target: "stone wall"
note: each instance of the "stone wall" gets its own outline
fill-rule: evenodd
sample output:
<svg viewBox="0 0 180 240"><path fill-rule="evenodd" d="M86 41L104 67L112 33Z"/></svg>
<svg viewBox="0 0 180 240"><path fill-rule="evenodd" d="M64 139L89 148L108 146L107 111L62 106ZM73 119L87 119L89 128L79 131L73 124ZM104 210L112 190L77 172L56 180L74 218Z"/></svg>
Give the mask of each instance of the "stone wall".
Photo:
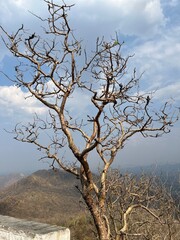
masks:
<svg viewBox="0 0 180 240"><path fill-rule="evenodd" d="M32 240L30 239L39 240L70 240L70 230L66 228L53 225L46 224L30 221L23 220L11 217L5 216L0 215L0 240Z"/></svg>

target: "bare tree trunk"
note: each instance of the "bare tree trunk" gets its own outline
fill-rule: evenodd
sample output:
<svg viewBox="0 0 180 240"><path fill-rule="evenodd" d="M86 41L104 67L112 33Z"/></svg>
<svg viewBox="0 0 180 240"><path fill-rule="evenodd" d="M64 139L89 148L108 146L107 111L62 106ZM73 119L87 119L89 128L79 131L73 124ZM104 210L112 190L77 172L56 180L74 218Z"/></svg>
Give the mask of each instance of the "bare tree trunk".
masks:
<svg viewBox="0 0 180 240"><path fill-rule="evenodd" d="M107 222L106 221L104 215L103 217L103 212L101 212L101 210L94 201L92 197L88 194L87 196L83 196L86 203L92 215L94 222L94 223L96 227L99 239L100 240L110 240L109 231L109 227Z"/></svg>
<svg viewBox="0 0 180 240"><path fill-rule="evenodd" d="M116 240L125 240L125 236L126 235L122 234L119 236L118 237Z"/></svg>

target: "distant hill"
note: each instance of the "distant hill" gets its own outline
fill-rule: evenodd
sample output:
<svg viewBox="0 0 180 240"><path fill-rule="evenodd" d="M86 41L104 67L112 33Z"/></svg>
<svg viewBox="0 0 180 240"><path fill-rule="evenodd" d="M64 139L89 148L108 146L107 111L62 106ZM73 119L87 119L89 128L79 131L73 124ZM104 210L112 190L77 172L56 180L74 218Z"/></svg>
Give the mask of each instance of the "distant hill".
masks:
<svg viewBox="0 0 180 240"><path fill-rule="evenodd" d="M7 177L8 181L5 181L1 176L0 178L1 186L6 182L4 190L0 189L0 214L44 222L52 224L62 225L74 218L84 213L84 206L82 206L82 200L79 193L75 187L78 183L78 180L70 174L63 171L58 170L55 172L52 170L40 170L27 177L23 177L21 180L15 177L11 179ZM164 177L166 185L168 189L171 187L171 191L179 203L180 185L179 180L180 168L180 164L170 164L168 165L141 167L123 169L122 173L125 172L129 172L137 175L143 173L152 173L156 175L160 175Z"/></svg>
<svg viewBox="0 0 180 240"><path fill-rule="evenodd" d="M165 164L155 164L142 166L128 167L122 168L123 172L129 172L136 173L138 174L143 172L146 173L150 172L153 173L158 174L158 175L162 173L167 174L179 174L180 172L180 163L169 163Z"/></svg>
<svg viewBox="0 0 180 240"><path fill-rule="evenodd" d="M7 176L6 188L0 191L0 214L37 221L69 227L71 231L71 239L74 240L94 239L92 221L85 210L80 194L74 186L78 184L78 180L73 176L63 171L58 170L55 172L52 170L40 170L27 177L24 177L10 186L8 186L7 182L11 183ZM171 188L171 192L177 201L177 205L179 205L179 196L180 191L179 174L180 164L172 165L151 166L122 169L122 173L128 172L137 175L144 173L147 174L151 173L165 178L165 183L168 189ZM0 178L1 181L4 178ZM171 187L172 183L174 187ZM14 181L19 179L14 179Z"/></svg>
<svg viewBox="0 0 180 240"><path fill-rule="evenodd" d="M175 200L177 205L179 206L180 202L180 163L176 163L172 164L169 163L167 164L152 165L146 166L140 166L122 169L122 173L129 172L127 173L132 173L136 175L141 175L142 173L147 175L149 174L155 176L157 176L160 180L161 178L161 183L165 186L168 192L170 191L172 196Z"/></svg>
<svg viewBox="0 0 180 240"><path fill-rule="evenodd" d="M25 177L25 175L21 173L16 173L18 174L14 174L2 175L0 177L0 190L4 189L5 188L10 186L15 183L21 179Z"/></svg>
<svg viewBox="0 0 180 240"><path fill-rule="evenodd" d="M0 192L0 214L29 219L48 223L62 225L66 221L81 212L82 210L79 203L80 195L75 187L77 181L75 177L70 174L64 172L59 170L55 172L52 170L40 170L8 187L4 190Z"/></svg>

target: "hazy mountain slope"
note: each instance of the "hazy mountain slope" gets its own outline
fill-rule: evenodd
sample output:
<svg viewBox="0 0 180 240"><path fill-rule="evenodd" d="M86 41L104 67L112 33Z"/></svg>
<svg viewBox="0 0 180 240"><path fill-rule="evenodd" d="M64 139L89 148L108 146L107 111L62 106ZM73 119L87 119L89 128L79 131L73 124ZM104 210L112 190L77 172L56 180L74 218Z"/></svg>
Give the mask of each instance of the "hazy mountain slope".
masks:
<svg viewBox="0 0 180 240"><path fill-rule="evenodd" d="M79 204L80 196L75 187L76 181L75 177L67 173L60 171L55 172L51 170L41 170L19 181L6 189L0 193L0 214L8 215L22 218L33 219L38 221L51 223L56 224L61 224L68 219L71 218L81 211L80 205Z"/></svg>
<svg viewBox="0 0 180 240"><path fill-rule="evenodd" d="M4 189L5 188L10 186L15 183L21 179L25 177L25 175L20 173L16 173L18 174L14 174L2 175L0 177L0 190Z"/></svg>
<svg viewBox="0 0 180 240"><path fill-rule="evenodd" d="M0 214L29 219L33 219L38 221L61 225L68 220L74 218L74 216L77 216L83 212L81 197L79 193L75 187L78 183L78 180L72 175L62 171L55 172L51 170L40 170L27 177L24 178L2 191L2 189L0 193ZM138 175L142 173L142 170L145 173L152 173L157 175L161 175L165 181L164 181L169 190L171 186L171 192L173 196L179 200L180 186L179 182L180 164L174 165L167 165L161 166L156 169L154 167L138 168L133 168L124 170L124 172L130 172Z"/></svg>

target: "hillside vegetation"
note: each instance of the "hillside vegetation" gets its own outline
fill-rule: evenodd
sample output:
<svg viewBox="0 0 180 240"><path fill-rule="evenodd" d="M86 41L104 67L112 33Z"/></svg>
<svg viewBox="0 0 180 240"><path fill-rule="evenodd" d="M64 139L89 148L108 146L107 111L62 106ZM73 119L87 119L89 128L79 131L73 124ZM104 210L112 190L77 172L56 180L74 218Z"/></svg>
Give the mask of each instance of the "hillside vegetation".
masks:
<svg viewBox="0 0 180 240"><path fill-rule="evenodd" d="M80 195L75 187L76 181L74 177L69 174L65 173L61 171L44 170L40 170L25 178L19 181L2 191L0 195L0 214L12 216L20 218L32 219L38 221L61 225L64 222L72 218L82 211L79 201L80 201Z"/></svg>
<svg viewBox="0 0 180 240"><path fill-rule="evenodd" d="M71 228L71 240L89 240L96 239L94 233L95 231L92 220L85 208L81 197L75 186L78 184L78 180L70 174L59 170L55 171L51 170L40 170L27 177L25 177L0 192L0 214L21 218L65 226ZM144 168L144 177L141 179L142 170L134 169L126 169L129 174L124 173L119 175L119 184L117 188L114 184L109 188L112 188L112 194L109 198L109 209L110 213L117 215L117 218L121 218L120 212L124 213L130 204L145 203L144 196L149 197L153 196L154 187L151 179L151 184L146 186L147 182L146 177L150 176L152 172L156 175L160 176L160 184L164 183L164 185L168 191L171 190L171 196L174 196L175 200L173 204L176 202L178 210L180 188L179 179L179 166L175 165L170 167L165 166L155 170L151 168ZM164 193L158 192L162 190L155 181L157 193L154 196L150 204L153 209L161 219L167 221L166 225L162 225L155 219L145 211L138 209L132 213L129 223L131 227L130 232L137 231L137 237L128 235L127 240L154 239L155 235L157 240L164 239L164 237L169 230L165 226L169 224L171 236L167 235L167 239L175 240L179 240L179 234L180 230L179 221L179 211L177 212L175 224L170 225L172 217L173 206L171 206L171 199ZM117 197L119 204L114 208L110 208L112 203ZM130 196L128 192L133 192L135 196ZM145 235L138 235L144 230ZM113 173L112 178L116 176ZM121 192L121 198L118 197ZM158 237L162 235L162 239Z"/></svg>

